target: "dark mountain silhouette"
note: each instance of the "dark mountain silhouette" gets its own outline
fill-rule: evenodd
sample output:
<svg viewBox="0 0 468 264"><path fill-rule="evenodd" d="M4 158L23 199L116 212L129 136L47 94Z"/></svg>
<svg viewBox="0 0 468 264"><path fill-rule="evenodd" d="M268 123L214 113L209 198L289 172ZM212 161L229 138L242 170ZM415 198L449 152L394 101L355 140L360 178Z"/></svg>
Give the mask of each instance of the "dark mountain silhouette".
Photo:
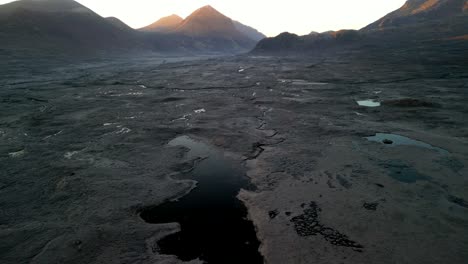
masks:
<svg viewBox="0 0 468 264"><path fill-rule="evenodd" d="M104 18L74 0L21 0L0 6L0 53L25 55L31 53L42 55L67 54L82 54L139 52L144 51L198 53L221 52L235 53L248 51L254 47L257 41L253 37L255 30L242 25L235 26L233 21L209 6L200 8L184 20L174 15L159 21L139 31L133 29L115 17ZM236 28L241 28L250 34L245 34Z"/></svg>
<svg viewBox="0 0 468 264"><path fill-rule="evenodd" d="M232 20L219 12L210 6L206 6L197 10L184 20L179 16L174 14L160 19L152 24L139 29L140 31L147 32L159 32L172 33L176 32L191 36L203 37L208 36L216 36L220 35L225 36L234 35L238 35L239 32L254 41L258 41L266 37L265 35L253 28L243 24L240 22ZM232 26L229 20L231 20L234 26Z"/></svg>
<svg viewBox="0 0 468 264"><path fill-rule="evenodd" d="M166 38L179 39L184 43L184 49L217 51L226 52L239 52L251 50L259 40L264 38L265 36L256 30L241 23L234 21L230 18L224 15L212 7L208 5L194 11L185 20L176 15L165 17L150 25L140 29L140 31L148 33L166 33Z"/></svg>
<svg viewBox="0 0 468 264"><path fill-rule="evenodd" d="M116 27L123 30L127 31L134 32L134 29L129 26L119 19L115 17L107 17L106 20Z"/></svg>
<svg viewBox="0 0 468 264"><path fill-rule="evenodd" d="M180 16L174 14L169 16L160 19L152 24L147 26L140 29L139 28L140 31L151 32L169 32L173 31L181 24L183 20Z"/></svg>
<svg viewBox="0 0 468 264"><path fill-rule="evenodd" d="M286 32L282 33L276 37L263 39L258 43L253 52L263 52L270 53L268 52L279 53L293 53L301 51L314 51L327 49L339 46L349 45L361 39L362 35L359 31L353 30L341 30L339 31L329 31L322 33L312 32L309 34L304 36L300 36Z"/></svg>
<svg viewBox="0 0 468 264"><path fill-rule="evenodd" d="M253 28L249 26L243 24L237 21L233 21L234 25L238 31L242 33L251 39L257 42L266 37L264 34Z"/></svg>
<svg viewBox="0 0 468 264"><path fill-rule="evenodd" d="M78 3L72 0L23 0L13 2L3 5L0 11L0 14L4 15L15 11L19 9L26 9L30 11L41 12L50 12L52 13L65 11L75 13L82 13L94 14L94 12Z"/></svg>
<svg viewBox="0 0 468 264"><path fill-rule="evenodd" d="M87 8L76 2L71 0L22 0L0 6L0 38L1 48L19 49L28 50L48 50L56 52L62 51L71 52L75 51L84 52L90 51L90 52L110 50L125 50L134 49L142 46L129 31L116 26Z"/></svg>
<svg viewBox="0 0 468 264"><path fill-rule="evenodd" d="M313 32L306 36L294 37L283 34L273 38L268 38L259 42L253 52L268 53L281 53L314 52L337 48L341 50L346 49L381 48L422 48L439 47L449 41L458 41L457 45L468 45L460 42L468 39L468 14L467 10L468 0L408 0L404 6L362 29L358 31L354 30L344 30L320 33Z"/></svg>
<svg viewBox="0 0 468 264"><path fill-rule="evenodd" d="M290 33L288 32L284 32L273 38L268 38L264 39L258 43L255 49L255 51L272 51L279 50L277 51L284 50L293 50L297 49L302 42L301 37L295 34Z"/></svg>

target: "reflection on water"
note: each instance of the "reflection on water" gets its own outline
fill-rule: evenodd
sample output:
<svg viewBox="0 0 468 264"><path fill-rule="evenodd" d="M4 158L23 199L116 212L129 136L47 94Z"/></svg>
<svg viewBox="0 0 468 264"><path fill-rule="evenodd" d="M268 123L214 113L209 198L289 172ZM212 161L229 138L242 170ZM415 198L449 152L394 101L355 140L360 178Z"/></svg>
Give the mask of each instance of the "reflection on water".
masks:
<svg viewBox="0 0 468 264"><path fill-rule="evenodd" d="M438 147L433 146L424 142L416 140L403 136L394 134L378 133L374 136L368 137L366 137L367 140L375 142L385 143L389 145L390 146L400 146L398 145L414 146L429 149L434 150L444 155L448 155L449 153L448 151Z"/></svg>
<svg viewBox="0 0 468 264"><path fill-rule="evenodd" d="M381 106L381 103L377 101L373 100L372 100L368 99L370 100L365 100L357 101L357 103L359 106L372 107L377 107Z"/></svg>

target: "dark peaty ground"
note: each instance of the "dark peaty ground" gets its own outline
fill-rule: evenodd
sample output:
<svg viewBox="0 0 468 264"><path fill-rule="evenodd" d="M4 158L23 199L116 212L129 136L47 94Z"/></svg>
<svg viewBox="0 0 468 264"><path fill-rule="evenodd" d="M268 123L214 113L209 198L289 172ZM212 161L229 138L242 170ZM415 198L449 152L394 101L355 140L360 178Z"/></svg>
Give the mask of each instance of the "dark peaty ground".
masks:
<svg viewBox="0 0 468 264"><path fill-rule="evenodd" d="M284 58L249 56L203 59L148 58L90 61L68 66L39 62L22 66L21 61L2 65L0 86L0 263L181 263L176 257L158 253L157 241L180 230L178 223L160 224L145 223L138 214L141 210L184 195L195 186L195 182L176 177L192 166L185 158L186 148L166 145L175 137L186 135L223 150L225 156L245 169L256 189L240 191L239 197L247 207L261 244L259 249L267 263L465 263L468 256L468 168L468 107L467 103L468 78L466 65L454 58L408 57L404 54L338 54L301 58ZM429 144L446 152L418 146L387 144L365 140L376 133L393 133ZM391 101L373 108L357 106L356 100Z"/></svg>

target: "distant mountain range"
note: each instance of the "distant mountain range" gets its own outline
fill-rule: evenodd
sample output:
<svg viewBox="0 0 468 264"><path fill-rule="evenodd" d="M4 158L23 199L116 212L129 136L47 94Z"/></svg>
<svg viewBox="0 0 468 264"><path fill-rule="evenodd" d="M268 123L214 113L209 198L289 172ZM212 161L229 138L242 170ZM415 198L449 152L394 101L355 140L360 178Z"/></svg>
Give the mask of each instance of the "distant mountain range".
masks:
<svg viewBox="0 0 468 264"><path fill-rule="evenodd" d="M402 7L360 30L344 30L319 33L313 32L309 35L299 36L289 33L283 33L273 38L265 38L259 42L253 52L258 53L295 53L314 52L337 48L342 50L347 49L367 47L382 47L386 48L405 47L414 47L436 45L450 41L459 41L468 40L468 0L408 0ZM468 42L460 44L468 47Z"/></svg>
<svg viewBox="0 0 468 264"><path fill-rule="evenodd" d="M219 12L211 6L206 6L197 10L185 19L175 15L163 18L148 26L138 30L133 29L115 17L103 18L88 8L72 0L21 0L0 6L0 52L41 52L78 54L83 53L148 51L165 52L186 52L190 53L223 52L236 53L250 51L262 37L266 37L254 29L232 20Z"/></svg>
<svg viewBox="0 0 468 264"><path fill-rule="evenodd" d="M253 41L258 41L266 37L266 36L253 28L245 25L237 21L232 20L210 6L204 6L194 12L184 20L179 16L174 14L160 19L152 24L138 30L148 32L161 32L166 33L181 34L194 37L222 37L231 38L242 41L246 41L245 37L246 37Z"/></svg>
<svg viewBox="0 0 468 264"><path fill-rule="evenodd" d="M184 19L176 15L172 15L167 17L162 18L152 24L140 29L140 31L149 33L153 32L162 33L169 37L182 36L190 38L190 40L185 42L205 50L227 51L231 50L238 51L245 51L254 47L259 40L266 37L254 29L232 19L224 15L209 5L196 10L190 15Z"/></svg>
<svg viewBox="0 0 468 264"><path fill-rule="evenodd" d="M409 0L400 8L360 30L343 30L320 33L314 32L304 36L299 36L289 33L283 33L273 38L267 38L260 32L222 14L211 6L205 6L195 11L185 19L175 15L162 18L152 24L137 30L130 27L115 17L103 18L88 8L72 0L21 0L0 6L0 54L70 54L121 53L148 51L164 53L207 53L216 52L243 53L253 49L253 53L301 53L321 51L334 48L343 49L370 47L412 47L444 43L452 41L468 46L468 0Z"/></svg>

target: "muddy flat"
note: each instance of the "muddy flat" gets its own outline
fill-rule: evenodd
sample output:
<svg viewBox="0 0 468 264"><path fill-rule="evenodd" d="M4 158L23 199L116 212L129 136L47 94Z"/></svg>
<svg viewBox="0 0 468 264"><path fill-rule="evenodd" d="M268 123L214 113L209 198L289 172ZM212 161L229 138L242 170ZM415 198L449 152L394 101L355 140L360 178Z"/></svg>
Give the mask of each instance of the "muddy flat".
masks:
<svg viewBox="0 0 468 264"><path fill-rule="evenodd" d="M444 263L463 264L468 258L468 77L465 63L444 61L422 64L418 61L374 60L353 56L328 56L308 58L245 56L217 58L159 58L104 60L52 65L45 62L24 66L18 61L3 65L0 82L0 263L203 263L317 263Z"/></svg>

